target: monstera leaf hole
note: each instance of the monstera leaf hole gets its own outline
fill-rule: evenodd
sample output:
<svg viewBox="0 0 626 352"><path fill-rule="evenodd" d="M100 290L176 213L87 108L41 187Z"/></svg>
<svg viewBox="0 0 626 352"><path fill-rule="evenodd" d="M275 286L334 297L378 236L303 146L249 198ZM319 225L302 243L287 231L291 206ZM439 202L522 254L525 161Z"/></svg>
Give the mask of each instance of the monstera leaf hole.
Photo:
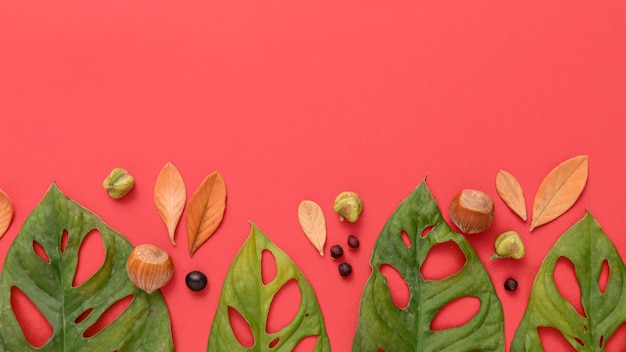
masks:
<svg viewBox="0 0 626 352"><path fill-rule="evenodd" d="M420 267L420 272L424 280L441 280L451 276L457 273L462 269L466 262L466 258L456 242L452 241L447 241L441 243L435 244L428 253L426 258Z"/></svg>
<svg viewBox="0 0 626 352"><path fill-rule="evenodd" d="M64 253L67 246L68 241L68 237L69 235L67 229L64 229L61 236L60 247L59 246L61 254L62 253Z"/></svg>
<svg viewBox="0 0 626 352"><path fill-rule="evenodd" d="M12 286L10 291L11 297L11 306L18 322L21 327L25 337L29 344L36 348L43 346L52 336L53 332L52 326L36 305L32 302L28 296L22 292L19 288Z"/></svg>
<svg viewBox="0 0 626 352"><path fill-rule="evenodd" d="M276 275L276 271L277 269L276 264L276 260L273 254L268 250L266 249L262 251L261 262L261 273L262 281L264 285L268 285L272 281L273 281Z"/></svg>
<svg viewBox="0 0 626 352"><path fill-rule="evenodd" d="M35 253L36 254L45 261L49 264L50 264L50 259L45 250L37 241L33 241L33 249Z"/></svg>
<svg viewBox="0 0 626 352"><path fill-rule="evenodd" d="M85 330L83 334L83 338L89 338L94 336L98 333L103 330L117 319L131 303L134 297L135 296L131 294L126 296L119 300L114 303L105 310L96 321ZM81 315L85 313L83 312Z"/></svg>
<svg viewBox="0 0 626 352"><path fill-rule="evenodd" d="M79 324L89 317L89 316L93 310L93 308L89 308L84 311L78 316L76 318L74 322L75 324Z"/></svg>
<svg viewBox="0 0 626 352"><path fill-rule="evenodd" d="M78 253L78 261L72 285L73 287L77 287L86 281L96 273L104 263L105 259L105 250L101 234L96 229L92 229L85 237L80 245Z"/></svg>
<svg viewBox="0 0 626 352"><path fill-rule="evenodd" d="M297 279L290 279L276 292L272 299L269 310L266 325L266 333L271 334L276 333L293 321L296 316L301 304L301 294Z"/></svg>
<svg viewBox="0 0 626 352"><path fill-rule="evenodd" d="M422 231L421 238L426 238L433 228L433 226L428 226Z"/></svg>
<svg viewBox="0 0 626 352"><path fill-rule="evenodd" d="M466 296L454 300L441 307L431 322L430 329L434 331L439 331L462 326L469 322L478 312L480 308L480 302L479 298L472 296Z"/></svg>
<svg viewBox="0 0 626 352"><path fill-rule="evenodd" d="M575 269L574 265L570 260L565 257L559 257L556 263L553 273L553 277L556 287L563 298L569 302L572 306L582 317L587 317L582 304L580 287L576 278Z"/></svg>
<svg viewBox="0 0 626 352"><path fill-rule="evenodd" d="M401 238L404 244L407 248L409 248L413 245L412 244L411 240L408 234L404 231L402 231L401 234Z"/></svg>
<svg viewBox="0 0 626 352"><path fill-rule="evenodd" d="M229 306L228 311L229 322L234 335L239 343L245 348L251 348L255 345L254 336L249 322L242 316L240 312L233 307Z"/></svg>
<svg viewBox="0 0 626 352"><path fill-rule="evenodd" d="M606 288L608 283L610 270L609 265L607 260L605 259L602 264L601 271L599 276L598 283L599 288L602 293L606 293Z"/></svg>
<svg viewBox="0 0 626 352"><path fill-rule="evenodd" d="M386 279L391 293L392 303L398 308L403 309L407 307L410 299L410 290L408 285L405 279L396 268L389 264L386 263L380 266L379 270Z"/></svg>
<svg viewBox="0 0 626 352"><path fill-rule="evenodd" d="M537 330L540 340L544 350L549 351L576 352L577 351L575 347L570 344L561 333L559 330L551 327L539 326Z"/></svg>

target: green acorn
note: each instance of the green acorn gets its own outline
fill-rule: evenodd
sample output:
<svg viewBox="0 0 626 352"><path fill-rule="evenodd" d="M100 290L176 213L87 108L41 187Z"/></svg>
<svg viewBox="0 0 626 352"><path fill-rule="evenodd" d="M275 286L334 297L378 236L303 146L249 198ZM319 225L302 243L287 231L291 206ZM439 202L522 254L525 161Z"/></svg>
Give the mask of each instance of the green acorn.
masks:
<svg viewBox="0 0 626 352"><path fill-rule="evenodd" d="M355 222L359 217L363 209L363 203L361 199L357 193L353 192L346 191L340 193L336 198L333 206L333 210L339 214L341 222L344 218L350 222Z"/></svg>
<svg viewBox="0 0 626 352"><path fill-rule="evenodd" d="M121 198L127 194L134 186L134 179L132 175L128 173L128 171L122 168L115 168L105 180L104 179L103 185L104 189L106 189L111 197L115 199Z"/></svg>
<svg viewBox="0 0 626 352"><path fill-rule="evenodd" d="M507 258L520 259L524 257L525 253L525 248L520 236L516 231L508 231L499 235L496 239L494 245L496 253L491 256L491 259L500 258Z"/></svg>

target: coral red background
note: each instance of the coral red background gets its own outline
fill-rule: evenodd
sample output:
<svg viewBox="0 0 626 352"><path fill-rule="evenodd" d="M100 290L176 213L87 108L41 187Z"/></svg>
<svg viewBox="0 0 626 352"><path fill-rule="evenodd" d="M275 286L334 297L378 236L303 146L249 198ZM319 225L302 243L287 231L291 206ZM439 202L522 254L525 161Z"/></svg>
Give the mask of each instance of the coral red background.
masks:
<svg viewBox="0 0 626 352"><path fill-rule="evenodd" d="M395 1L140 1L99 0L52 2L25 0L0 2L0 188L12 198L16 212L11 226L0 242L0 260L4 258L21 225L54 180L64 193L94 212L135 244L150 242L170 251L176 268L172 282L162 290L171 313L174 343L179 351L204 351L227 267L249 234L249 220L255 223L298 264L316 291L334 351L349 351L356 326L360 296L370 272L368 260L377 235L396 206L427 176L428 185L447 217L447 204L461 188L478 188L492 195L496 204L495 224L483 234L468 237L490 274L504 307L507 350L523 313L535 273L555 239L590 209L622 255L626 255L626 201L623 130L626 105L626 4L621 1ZM172 246L152 202L152 189L159 170L168 160L176 165L184 177L190 195L208 173L219 169L227 183L228 201L225 219L218 231L191 259L186 251L184 223L177 228L177 247ZM581 198L566 215L533 231L504 205L495 192L495 176L501 168L513 173L522 184L529 208L540 181L559 162L579 154L589 154L590 176ZM355 267L352 277L340 279L335 261L319 255L302 235L295 212L301 199L311 199L322 205L328 219L328 248L353 232L361 238L362 247L344 256ZM496 234L511 229L519 231L527 245L527 256L521 260L488 261ZM361 219L354 225L339 222L331 209L334 196L345 189L360 193L366 205ZM109 171L121 165L137 177L136 188L123 200L110 199L100 185ZM186 272L199 268L209 276L209 288L200 294L189 291L183 282ZM514 293L503 290L502 283L509 275L517 278L521 287ZM555 335L547 334L551 351L564 348ZM624 334L613 345L624 350ZM442 267L449 261L443 256L436 259Z"/></svg>

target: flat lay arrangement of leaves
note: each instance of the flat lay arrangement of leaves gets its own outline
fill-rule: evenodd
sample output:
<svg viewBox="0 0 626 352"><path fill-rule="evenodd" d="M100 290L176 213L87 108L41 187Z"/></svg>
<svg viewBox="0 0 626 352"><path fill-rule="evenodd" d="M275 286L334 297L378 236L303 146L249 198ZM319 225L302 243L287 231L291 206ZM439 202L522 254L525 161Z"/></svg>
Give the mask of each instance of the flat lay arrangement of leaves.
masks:
<svg viewBox="0 0 626 352"><path fill-rule="evenodd" d="M97 216L73 201L52 184L40 204L32 211L9 249L0 277L0 351L58 350L89 351L96 347L112 351L169 351L174 350L168 309L158 288L151 294L139 288L129 279L127 261L134 247L121 234L108 227ZM503 308L490 277L469 241L449 226L424 179L398 206L380 232L370 257L371 275L363 287L352 351L503 351L505 347ZM558 330L574 349L581 351L602 351L626 319L625 297L626 268L617 251L596 220L588 213L560 237L546 256L532 286L527 308L513 340L511 351L540 351L542 347L538 329L548 327ZM312 286L294 262L251 222L250 234L231 264L222 286L219 303L209 332L207 351L290 351L304 339L315 338L314 351L331 351L323 314ZM189 199L183 177L175 166L168 161L157 175L154 187L154 204L172 244L177 245L174 236L184 211L189 255L193 255L219 228L226 211L226 183L218 171L209 173ZM530 231L554 220L569 210L580 197L588 179L588 156L580 155L564 161L548 172L536 191L530 216ZM14 310L12 297L16 292L28 298L52 326L52 334L42 346L32 346ZM306 238L320 255L324 255L326 240L326 219L321 207L313 201L303 199L297 210L299 224ZM81 244L89 233L100 233L106 253L104 263L94 275L79 285L73 285ZM426 277L421 270L433 247L444 243L460 249L465 261L457 271L444 277ZM300 296L300 304L294 318L278 331L268 330L268 319L274 298L285 286L295 282ZM522 185L512 173L502 170L496 176L495 189L505 204L524 222L529 218ZM569 260L573 265L581 294L583 314L564 299L555 282L555 265L560 260ZM468 297L480 302L477 311L461 325L441 329L432 327L435 317L446 306ZM524 255L523 237L514 231L508 231L497 237L495 258L521 259ZM363 201L355 192L342 192L335 201L334 211L350 222L356 222L363 209ZM391 286L382 270L390 268L399 274L408 289L408 301L401 306L394 299ZM109 324L94 334L89 333L111 306L130 297L129 305ZM0 237L7 231L13 216L12 202L6 194L0 190ZM233 316L238 316L246 323L253 340L250 344L242 343L235 331ZM200 290L206 286L206 275L197 272L187 280L191 290ZM263 256L272 256L276 273L269 279L262 274ZM335 243L330 250L332 260L344 256L343 248ZM345 261L337 267L342 277L349 276L353 268ZM138 255L140 276L146 265L156 264ZM609 275L604 286L600 277L603 266L608 266ZM348 248L358 248L358 239L351 234ZM507 290L515 290L518 282L507 280ZM124 170L124 178L133 177Z"/></svg>

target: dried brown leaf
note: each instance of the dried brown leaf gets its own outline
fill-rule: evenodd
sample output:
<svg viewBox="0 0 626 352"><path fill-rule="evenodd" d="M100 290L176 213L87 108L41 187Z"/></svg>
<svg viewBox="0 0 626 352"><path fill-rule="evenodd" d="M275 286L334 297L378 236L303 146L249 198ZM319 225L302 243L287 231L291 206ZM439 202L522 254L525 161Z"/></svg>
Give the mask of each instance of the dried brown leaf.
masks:
<svg viewBox="0 0 626 352"><path fill-rule="evenodd" d="M323 212L320 206L315 202L308 200L303 200L298 207L298 216L299 222L304 233L309 240L322 256L324 255L324 247L326 240L326 224Z"/></svg>
<svg viewBox="0 0 626 352"><path fill-rule="evenodd" d="M226 187L223 179L219 172L215 171L206 177L192 197L188 205L186 216L186 222L190 257L192 256L198 248L212 236L222 222L226 205Z"/></svg>
<svg viewBox="0 0 626 352"><path fill-rule="evenodd" d="M186 199L186 188L182 176L174 165L168 162L161 170L157 178L154 189L154 201L156 208L168 231L171 242L175 245L174 235L185 205Z"/></svg>
<svg viewBox="0 0 626 352"><path fill-rule="evenodd" d="M544 179L541 183L537 191L533 205L533 210L530 230L553 220L564 213L573 206L585 187L588 176L588 155L579 155L563 162L553 169Z"/></svg>
<svg viewBox="0 0 626 352"><path fill-rule="evenodd" d="M500 197L508 207L525 221L527 220L527 215L525 199L521 185L515 177L510 173L501 169L496 178L496 190Z"/></svg>
<svg viewBox="0 0 626 352"><path fill-rule="evenodd" d="M13 216L13 207L12 202L8 196L0 189L0 238L5 234L12 220Z"/></svg>

